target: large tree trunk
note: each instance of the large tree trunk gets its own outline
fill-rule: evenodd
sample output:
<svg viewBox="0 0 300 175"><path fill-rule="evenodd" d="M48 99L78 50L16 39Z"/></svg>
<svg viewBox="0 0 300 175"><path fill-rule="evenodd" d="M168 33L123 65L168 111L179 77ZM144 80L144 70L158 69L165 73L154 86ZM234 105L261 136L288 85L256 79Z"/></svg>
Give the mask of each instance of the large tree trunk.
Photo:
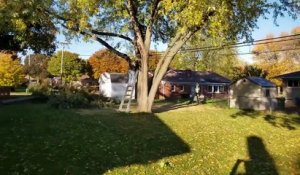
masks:
<svg viewBox="0 0 300 175"><path fill-rule="evenodd" d="M148 100L147 110L150 112L152 108L154 100L156 94L160 83L163 77L167 71L169 65L176 54L180 49L186 42L197 30L193 31L190 31L182 34L178 34L178 36L175 36L174 40L172 41L172 45L170 46L169 47L166 52L163 56L159 62L155 71L153 79L151 88L149 93Z"/></svg>
<svg viewBox="0 0 300 175"><path fill-rule="evenodd" d="M148 63L149 49L145 47L139 47L139 52L141 56L140 61L139 71L138 78L138 89L137 87L138 92L138 96L137 100L138 104L138 111L141 112L151 112L151 110L149 111L147 107L148 105ZM141 42L138 44L142 45L143 43Z"/></svg>
<svg viewBox="0 0 300 175"><path fill-rule="evenodd" d="M138 103L138 111L141 112L152 112L147 109L148 95L148 74L147 59L146 59L142 57L141 61L141 65L139 70L138 79L138 89L137 87L138 93L137 101Z"/></svg>

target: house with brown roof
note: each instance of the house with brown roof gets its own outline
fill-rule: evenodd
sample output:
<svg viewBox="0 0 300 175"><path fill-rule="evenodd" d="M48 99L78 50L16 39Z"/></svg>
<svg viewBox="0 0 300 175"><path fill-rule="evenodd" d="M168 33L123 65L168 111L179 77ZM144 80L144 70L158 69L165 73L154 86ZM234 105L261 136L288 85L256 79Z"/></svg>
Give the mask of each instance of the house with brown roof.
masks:
<svg viewBox="0 0 300 175"><path fill-rule="evenodd" d="M274 77L275 78L281 79L283 82L283 95L285 98L285 106L286 108L295 107L299 107L300 105L300 71L296 71L298 72L295 72L284 74Z"/></svg>
<svg viewBox="0 0 300 175"><path fill-rule="evenodd" d="M192 97L195 93L195 89L197 84L199 85L199 94L205 97L210 98L224 98L228 96L228 88L231 81L228 79L216 73L208 71L202 71L180 70L169 70L165 75L160 83L159 88L157 94L160 99L184 98Z"/></svg>

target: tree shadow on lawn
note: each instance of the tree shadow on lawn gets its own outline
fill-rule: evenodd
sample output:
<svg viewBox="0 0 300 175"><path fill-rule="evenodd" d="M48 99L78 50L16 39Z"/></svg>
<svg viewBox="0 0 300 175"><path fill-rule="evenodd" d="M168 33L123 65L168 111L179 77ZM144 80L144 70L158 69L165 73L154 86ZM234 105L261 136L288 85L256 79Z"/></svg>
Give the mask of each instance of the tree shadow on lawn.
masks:
<svg viewBox="0 0 300 175"><path fill-rule="evenodd" d="M129 114L114 112L107 114L100 114L82 115L74 112L66 111L45 110L39 109L40 114L34 115L34 109L27 108L26 116L11 115L8 120L0 120L0 135L1 137L0 150L5 150L0 152L0 172L7 172L7 174L12 174L17 172L31 174L102 174L115 168L137 164L147 164L152 163L166 157L178 155L190 152L190 147L154 114Z"/></svg>
<svg viewBox="0 0 300 175"><path fill-rule="evenodd" d="M196 106L200 104L196 103L189 103L189 101L185 101L178 103L175 102L177 101L166 101L168 102L154 104L153 110L151 110L155 113L159 113L173 110L183 108L192 106Z"/></svg>
<svg viewBox="0 0 300 175"><path fill-rule="evenodd" d="M241 110L236 113L231 115L232 118L245 117L249 117L254 119L256 118L263 117L264 120L270 124L275 127L282 127L286 128L290 130L295 130L296 128L295 124L296 125L300 125L300 115L294 114L290 114L274 112L273 114L267 114L267 112L263 111L245 110Z"/></svg>
<svg viewBox="0 0 300 175"><path fill-rule="evenodd" d="M230 173L230 175L235 175L241 173L238 173L238 169L242 162L243 164L244 162L245 169L245 173L246 175L259 174L263 174L278 175L278 172L274 161L272 157L268 152L261 138L256 136L250 136L248 137L247 138L247 144L248 148L249 160L246 160L238 159L232 169Z"/></svg>

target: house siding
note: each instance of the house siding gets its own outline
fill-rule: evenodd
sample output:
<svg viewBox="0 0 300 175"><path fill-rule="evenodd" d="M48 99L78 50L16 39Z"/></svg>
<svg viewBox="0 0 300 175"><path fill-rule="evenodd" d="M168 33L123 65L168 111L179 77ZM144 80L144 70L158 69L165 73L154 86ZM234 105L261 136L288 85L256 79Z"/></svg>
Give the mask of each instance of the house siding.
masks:
<svg viewBox="0 0 300 175"><path fill-rule="evenodd" d="M168 82L164 82L166 83L161 83L158 90L158 95L159 99L172 99L183 98L187 98L191 96L195 88L195 84L197 83L181 83L175 82L177 83ZM218 98L220 99L224 98L228 98L228 97L229 91L228 93L229 87L225 85L224 86L224 92L218 93L212 93L208 91L208 86L210 85L200 85L200 90L199 94L203 94L205 97L210 98ZM175 89L171 87L175 85ZM183 91L182 89L183 86Z"/></svg>
<svg viewBox="0 0 300 175"><path fill-rule="evenodd" d="M297 107L297 99L300 99L300 87L288 87L287 85L287 81L289 80L285 80L284 83L284 89L283 94L285 98L285 107L288 108L292 108Z"/></svg>
<svg viewBox="0 0 300 175"><path fill-rule="evenodd" d="M180 98L189 97L189 96L191 92L191 85L187 84L175 83L166 82L164 83L160 83L160 85L158 91L158 98L161 99L173 99ZM175 88L174 90L172 86L175 86ZM183 86L183 90L182 88Z"/></svg>
<svg viewBox="0 0 300 175"><path fill-rule="evenodd" d="M262 110L266 110L271 108L273 109L277 107L277 101L276 99L277 95L277 91L276 87L272 87L270 88L257 85L247 79L243 79L239 80L230 86L230 98L229 103L231 108L247 109ZM267 90L269 90L270 94L269 98L265 96Z"/></svg>

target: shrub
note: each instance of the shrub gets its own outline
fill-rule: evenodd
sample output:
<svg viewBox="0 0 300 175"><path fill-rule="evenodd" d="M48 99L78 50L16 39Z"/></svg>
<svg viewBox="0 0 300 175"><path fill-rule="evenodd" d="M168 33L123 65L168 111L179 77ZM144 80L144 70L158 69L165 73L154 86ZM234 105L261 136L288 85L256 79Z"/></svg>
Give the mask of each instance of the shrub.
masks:
<svg viewBox="0 0 300 175"><path fill-rule="evenodd" d="M100 97L97 98L92 101L91 100L91 105L92 107L103 108L114 107L117 103L116 101L112 99L104 98L100 96Z"/></svg>
<svg viewBox="0 0 300 175"><path fill-rule="evenodd" d="M80 90L76 90L67 88L63 88L63 89L56 91L52 91L51 96L50 94L48 104L53 107L58 108L64 109L75 108L84 108L89 106L91 99L88 94L84 91Z"/></svg>
<svg viewBox="0 0 300 175"><path fill-rule="evenodd" d="M32 93L33 95L40 96L48 96L50 92L50 90L47 84L43 83L41 84L33 84L29 86L28 87L28 91Z"/></svg>

